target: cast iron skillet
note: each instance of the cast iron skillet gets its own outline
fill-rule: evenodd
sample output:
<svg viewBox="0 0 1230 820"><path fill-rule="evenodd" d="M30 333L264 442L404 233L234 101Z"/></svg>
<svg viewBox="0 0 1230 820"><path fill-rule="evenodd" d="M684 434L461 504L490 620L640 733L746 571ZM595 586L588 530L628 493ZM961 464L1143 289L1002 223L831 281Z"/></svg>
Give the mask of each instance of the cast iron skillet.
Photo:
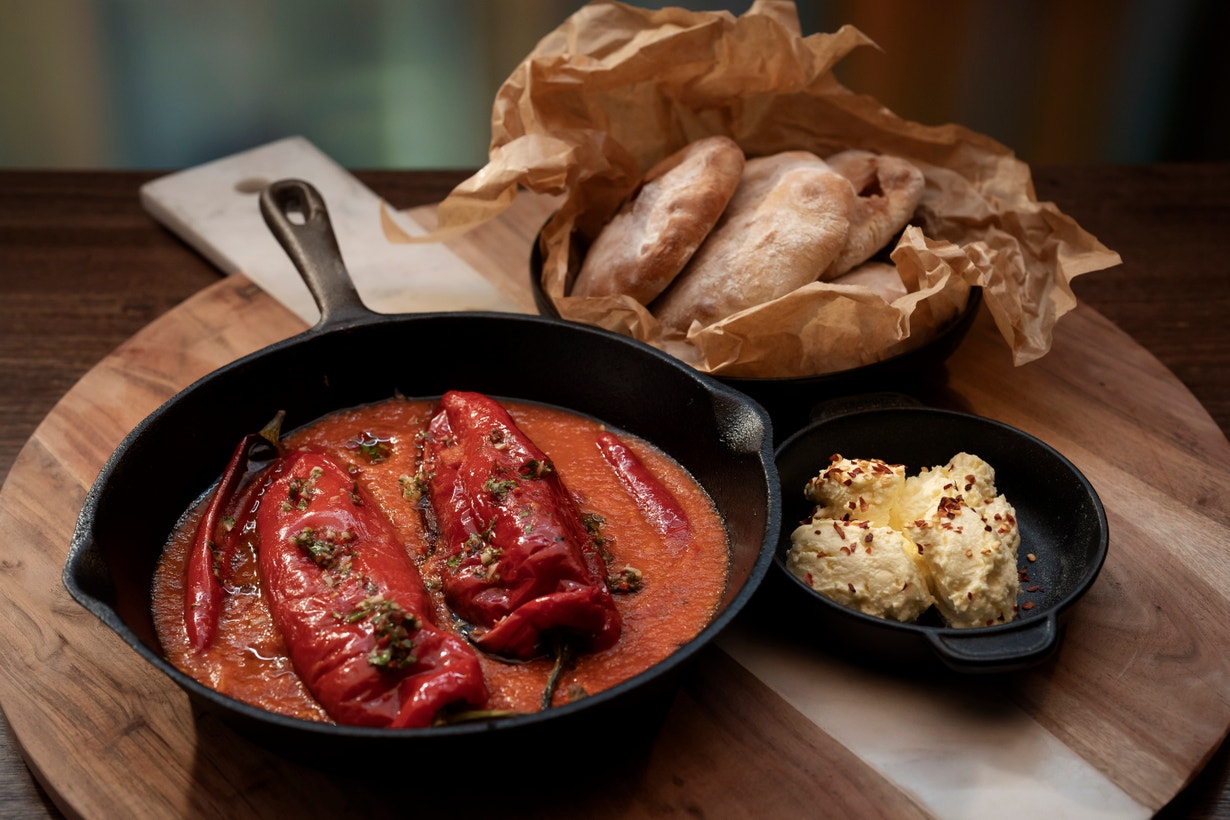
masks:
<svg viewBox="0 0 1230 820"><path fill-rule="evenodd" d="M108 461L84 501L62 578L73 597L112 629L144 659L184 689L197 706L222 718L251 738L290 756L338 761L350 754L367 761L381 750L430 753L439 765L447 765L443 750L474 752L477 739L499 737L501 749L514 750L567 731L585 748L583 731L606 743L670 697L680 668L736 616L768 571L780 521L780 493L772 455L772 429L766 412L751 400L647 346L601 330L534 316L471 312L379 316L365 308L344 267L322 197L306 182L286 180L272 184L259 199L264 218L296 265L318 303L322 317L312 329L216 370L169 400L128 435ZM164 544L180 516L215 483L237 441L285 409L284 431L294 429L332 411L402 395L435 398L451 388L556 405L586 414L655 443L682 464L709 492L728 528L732 553L730 582L713 623L671 657L628 682L580 701L539 714L430 729L392 730L325 725L281 716L224 697L178 671L162 657L150 612L152 574Z"/></svg>
<svg viewBox="0 0 1230 820"><path fill-rule="evenodd" d="M941 374L943 364L957 349L968 333L978 313L982 298L982 287L972 287L964 309L937 333L920 346L897 355L859 367L817 375L782 378L763 378L716 376L718 380L752 397L768 411L780 440L809 422L813 405L840 395L853 395L890 388L901 392L926 392L926 387ZM540 233L531 248L530 271L531 287L536 307L543 316L559 318L559 312L541 285L543 259Z"/></svg>
<svg viewBox="0 0 1230 820"><path fill-rule="evenodd" d="M1048 659L1059 646L1063 617L1095 581L1108 551L1108 529L1105 511L1092 485L1069 460L1040 440L1016 428L973 414L928 407L898 395L869 395L845 402L786 440L776 451L783 496L783 524L770 578L764 589L783 610L776 613L782 623L828 648L840 650L870 664L899 670L912 661L941 661L947 667L963 673L1008 672L1037 665ZM903 624L866 615L821 597L785 568L792 530L811 515L813 504L802 495L806 482L824 468L834 452L849 458L876 458L905 465L910 476L923 467L939 466L961 451L979 455L995 469L997 490L1015 507L1021 539L1018 565L1027 575L1019 601L1023 606L1014 622L975 629L948 629L933 611L915 624Z"/></svg>

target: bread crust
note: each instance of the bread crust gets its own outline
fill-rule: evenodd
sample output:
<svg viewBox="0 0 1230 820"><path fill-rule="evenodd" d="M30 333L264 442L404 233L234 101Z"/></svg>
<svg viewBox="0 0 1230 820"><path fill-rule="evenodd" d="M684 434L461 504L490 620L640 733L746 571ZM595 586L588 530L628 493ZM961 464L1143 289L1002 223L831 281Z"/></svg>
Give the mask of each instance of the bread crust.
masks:
<svg viewBox="0 0 1230 820"><path fill-rule="evenodd" d="M637 191L626 201L613 219L604 227L587 252L570 294L574 296L592 297L625 294L646 305L660 294L679 274L718 221L736 189L746 162L742 151L734 141L724 135L698 139L661 161L648 171Z"/></svg>
<svg viewBox="0 0 1230 820"><path fill-rule="evenodd" d="M816 279L845 247L855 193L848 180L811 152L791 151L747 160L739 186L715 228L670 288L650 308L665 327L686 331L694 321L706 326L744 309L774 299Z"/></svg>
<svg viewBox="0 0 1230 820"><path fill-rule="evenodd" d="M826 160L835 171L850 180L857 195L851 211L850 226L846 246L820 277L822 281L829 281L850 271L873 256L888 243L911 219L921 199L925 185L924 176L918 168L904 158L854 149L831 155Z"/></svg>

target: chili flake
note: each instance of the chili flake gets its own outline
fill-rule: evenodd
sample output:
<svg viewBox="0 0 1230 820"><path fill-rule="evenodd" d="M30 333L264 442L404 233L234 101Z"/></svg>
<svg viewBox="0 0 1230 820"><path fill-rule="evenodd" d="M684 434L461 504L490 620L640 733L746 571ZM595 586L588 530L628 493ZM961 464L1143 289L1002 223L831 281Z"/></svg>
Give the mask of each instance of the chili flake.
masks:
<svg viewBox="0 0 1230 820"><path fill-rule="evenodd" d="M634 593L640 591L643 587L643 574L640 570L630 566L626 566L606 579L609 590L613 593Z"/></svg>
<svg viewBox="0 0 1230 820"><path fill-rule="evenodd" d="M302 549L313 562L322 568L329 569L337 566L344 545L354 540L354 534L348 530L340 531L328 528L319 532L311 527L306 527L291 537L291 542Z"/></svg>

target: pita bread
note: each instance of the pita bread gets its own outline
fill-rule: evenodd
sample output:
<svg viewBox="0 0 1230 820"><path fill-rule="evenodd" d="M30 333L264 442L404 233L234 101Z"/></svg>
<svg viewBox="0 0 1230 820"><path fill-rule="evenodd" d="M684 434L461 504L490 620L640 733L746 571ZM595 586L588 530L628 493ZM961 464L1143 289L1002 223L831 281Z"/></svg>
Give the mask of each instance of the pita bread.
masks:
<svg viewBox="0 0 1230 820"><path fill-rule="evenodd" d="M908 292L907 288L895 266L888 263L869 261L832 280L832 285L853 285L867 288L881 296L886 302L891 303Z"/></svg>
<svg viewBox="0 0 1230 820"><path fill-rule="evenodd" d="M587 252L570 294L574 296L602 296L624 294L645 305L659 295L677 276L718 221L738 185L745 162L743 152L734 141L721 135L696 140L650 168L639 188L601 232Z"/></svg>
<svg viewBox="0 0 1230 820"><path fill-rule="evenodd" d="M829 281L853 269L870 258L886 245L911 219L921 199L925 184L922 171L903 158L860 150L847 150L831 156L826 160L835 171L848 179L858 195L851 210L850 227L846 246L820 278Z"/></svg>
<svg viewBox="0 0 1230 820"><path fill-rule="evenodd" d="M790 151L746 161L741 181L717 225L673 285L649 308L664 326L685 332L695 321L705 326L749 307L767 302L817 279L846 245L850 212L855 194L850 182L809 151Z"/></svg>

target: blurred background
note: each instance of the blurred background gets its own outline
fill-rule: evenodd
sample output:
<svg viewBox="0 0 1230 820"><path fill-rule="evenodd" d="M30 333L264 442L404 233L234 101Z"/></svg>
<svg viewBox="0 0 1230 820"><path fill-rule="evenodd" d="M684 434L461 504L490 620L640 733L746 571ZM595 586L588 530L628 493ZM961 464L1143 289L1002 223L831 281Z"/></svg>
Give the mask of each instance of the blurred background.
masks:
<svg viewBox="0 0 1230 820"><path fill-rule="evenodd" d="M491 105L498 86L538 41L584 3L576 0L277 0L5 0L0 37L0 167L173 169L192 166L290 135L303 135L343 165L354 168L472 168L485 163ZM804 35L855 24L881 47L859 49L837 67L838 78L853 91L874 95L899 115L926 124L957 122L992 136L1033 164L1118 163L1230 159L1228 112L1230 3L1214 0L797 0ZM634 4L745 12L751 2L687 2Z"/></svg>

